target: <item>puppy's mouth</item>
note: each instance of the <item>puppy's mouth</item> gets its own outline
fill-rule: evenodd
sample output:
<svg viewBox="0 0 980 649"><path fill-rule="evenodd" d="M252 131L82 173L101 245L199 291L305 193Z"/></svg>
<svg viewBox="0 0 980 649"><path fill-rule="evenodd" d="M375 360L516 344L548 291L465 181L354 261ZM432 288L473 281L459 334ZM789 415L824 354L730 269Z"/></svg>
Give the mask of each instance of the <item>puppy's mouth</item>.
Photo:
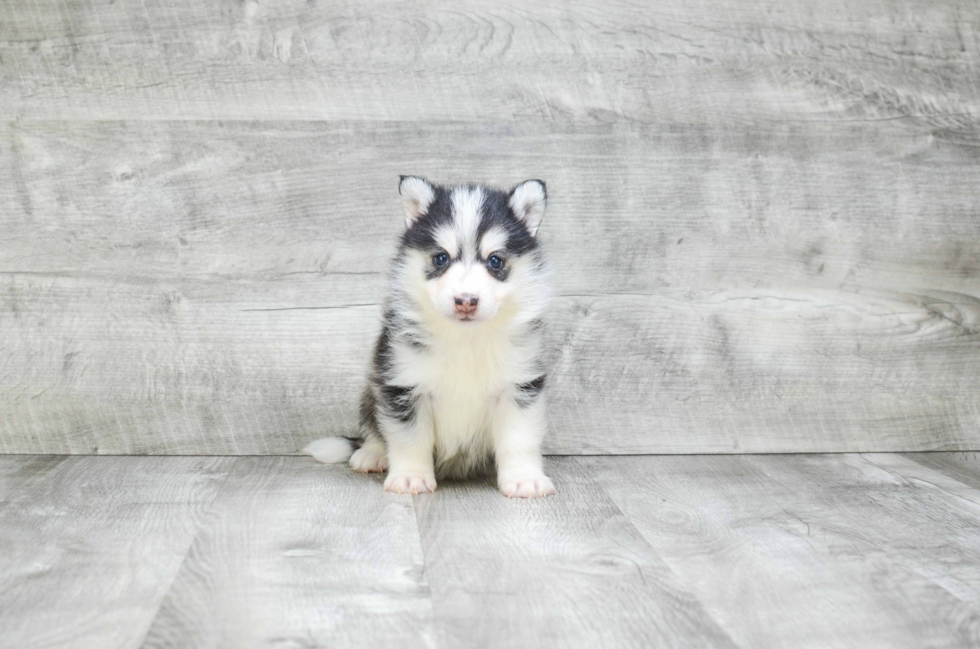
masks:
<svg viewBox="0 0 980 649"><path fill-rule="evenodd" d="M475 312L461 313L457 311L450 316L450 319L462 323L469 323L478 322L483 319Z"/></svg>

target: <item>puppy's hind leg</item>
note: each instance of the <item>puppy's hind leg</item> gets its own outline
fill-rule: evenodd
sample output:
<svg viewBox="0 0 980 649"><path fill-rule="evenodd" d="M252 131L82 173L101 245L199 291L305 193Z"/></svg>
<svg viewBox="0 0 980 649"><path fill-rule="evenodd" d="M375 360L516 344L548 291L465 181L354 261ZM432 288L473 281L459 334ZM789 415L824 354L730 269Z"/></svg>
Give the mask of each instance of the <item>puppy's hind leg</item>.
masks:
<svg viewBox="0 0 980 649"><path fill-rule="evenodd" d="M351 468L358 472L366 473L385 472L388 468L387 448L383 440L376 434L372 432L364 441L361 447L353 453L350 459L349 464Z"/></svg>
<svg viewBox="0 0 980 649"><path fill-rule="evenodd" d="M368 385L362 395L359 413L359 425L362 442L360 447L351 456L349 462L350 467L358 472L366 473L383 472L388 469L387 449L378 427L377 399L372 386Z"/></svg>

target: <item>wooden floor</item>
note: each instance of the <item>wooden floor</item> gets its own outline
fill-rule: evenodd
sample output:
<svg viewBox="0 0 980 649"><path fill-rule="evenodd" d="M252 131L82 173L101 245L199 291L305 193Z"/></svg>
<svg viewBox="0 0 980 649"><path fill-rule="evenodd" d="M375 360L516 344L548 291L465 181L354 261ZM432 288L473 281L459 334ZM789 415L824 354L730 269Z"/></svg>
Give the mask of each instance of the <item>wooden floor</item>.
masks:
<svg viewBox="0 0 980 649"><path fill-rule="evenodd" d="M380 480L299 457L188 457L0 456L0 644L4 647L342 647L346 646L515 647L561 646L940 647L980 646L980 462L974 454L949 454L555 457L547 461L560 493L544 501L513 501L500 496L489 482L443 483L433 496L384 495Z"/></svg>

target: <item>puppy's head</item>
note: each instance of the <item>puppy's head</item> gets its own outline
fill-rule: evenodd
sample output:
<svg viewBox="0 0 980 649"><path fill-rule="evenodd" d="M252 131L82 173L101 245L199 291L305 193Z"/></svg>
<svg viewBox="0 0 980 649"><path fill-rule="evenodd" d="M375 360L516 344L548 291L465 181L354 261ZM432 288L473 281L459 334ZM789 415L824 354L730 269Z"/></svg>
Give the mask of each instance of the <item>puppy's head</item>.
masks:
<svg viewBox="0 0 980 649"><path fill-rule="evenodd" d="M402 239L402 279L410 284L416 301L427 300L437 316L463 327L492 320L502 313L514 313L522 308L521 300L528 300L528 290L542 270L536 235L546 207L546 190L543 182L534 179L522 182L508 192L476 185L441 187L415 176L402 176L399 189L405 213L407 228Z"/></svg>

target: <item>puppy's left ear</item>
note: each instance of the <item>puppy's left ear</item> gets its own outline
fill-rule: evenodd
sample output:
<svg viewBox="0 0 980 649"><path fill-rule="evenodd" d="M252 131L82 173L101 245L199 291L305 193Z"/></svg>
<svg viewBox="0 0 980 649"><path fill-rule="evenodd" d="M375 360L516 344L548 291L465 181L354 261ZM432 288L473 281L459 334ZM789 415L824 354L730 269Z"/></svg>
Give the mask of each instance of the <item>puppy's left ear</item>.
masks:
<svg viewBox="0 0 980 649"><path fill-rule="evenodd" d="M536 236L539 227L543 218L546 206L546 189L544 181L533 179L520 183L511 190L509 197L509 205L517 218L523 222L532 236Z"/></svg>

